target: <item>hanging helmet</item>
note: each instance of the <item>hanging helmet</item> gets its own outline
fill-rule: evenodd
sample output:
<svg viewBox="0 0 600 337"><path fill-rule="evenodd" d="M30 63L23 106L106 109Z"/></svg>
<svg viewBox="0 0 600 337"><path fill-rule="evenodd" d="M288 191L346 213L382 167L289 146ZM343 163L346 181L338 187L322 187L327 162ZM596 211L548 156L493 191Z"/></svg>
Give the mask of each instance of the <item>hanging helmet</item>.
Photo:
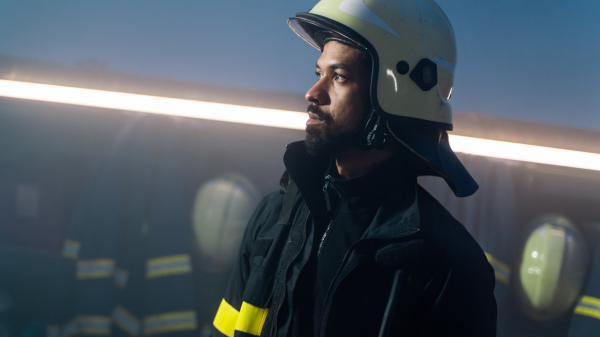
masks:
<svg viewBox="0 0 600 337"><path fill-rule="evenodd" d="M260 194L254 185L244 177L236 174L226 174L207 181L198 191L194 201L192 217L194 236L198 254L197 258L200 268L209 273L220 273L230 270L237 258L237 249L241 241L247 221L260 199Z"/></svg>
<svg viewBox="0 0 600 337"><path fill-rule="evenodd" d="M475 192L479 187L450 149L446 131L453 129L451 107L448 101L452 91L456 61L456 46L454 32L448 19L440 7L433 0L322 0L307 13L298 13L287 22L297 34L314 47L321 51L326 40L325 36L334 34L364 49L372 59L370 97L375 112L386 119L388 128L394 137L425 162L428 168L427 174L435 174L444 178L457 195L466 196Z"/></svg>
<svg viewBox="0 0 600 337"><path fill-rule="evenodd" d="M557 215L546 215L534 221L532 230L528 233L519 262L517 279L514 295L516 303L525 314L533 319L547 321L558 317L567 312L575 304L585 279L589 258L586 244L581 235L576 228L567 218Z"/></svg>

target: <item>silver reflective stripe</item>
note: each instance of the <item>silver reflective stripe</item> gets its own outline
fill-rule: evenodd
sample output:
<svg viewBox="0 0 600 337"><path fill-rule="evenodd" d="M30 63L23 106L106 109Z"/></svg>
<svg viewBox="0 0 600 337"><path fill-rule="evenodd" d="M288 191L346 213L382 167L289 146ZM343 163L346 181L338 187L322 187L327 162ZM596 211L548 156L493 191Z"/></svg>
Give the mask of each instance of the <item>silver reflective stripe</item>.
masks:
<svg viewBox="0 0 600 337"><path fill-rule="evenodd" d="M79 279L100 278L104 278L113 276L115 269L115 261L112 259L95 259L93 260L79 260L77 263L77 278Z"/></svg>
<svg viewBox="0 0 600 337"><path fill-rule="evenodd" d="M581 315L591 317L600 320L600 298L596 298L591 296L582 296L578 304L575 309L575 313Z"/></svg>
<svg viewBox="0 0 600 337"><path fill-rule="evenodd" d="M129 274L127 271L121 268L117 268L114 274L114 278L115 284L121 288L124 288L126 285L128 280Z"/></svg>
<svg viewBox="0 0 600 337"><path fill-rule="evenodd" d="M167 276L181 274L190 273L192 269L191 266L191 260L189 254L181 254L150 259L147 263L147 278L151 278Z"/></svg>
<svg viewBox="0 0 600 337"><path fill-rule="evenodd" d="M113 313L113 317L115 324L132 336L138 336L140 332L140 324L138 319L134 315L124 308L120 306L118 306Z"/></svg>
<svg viewBox="0 0 600 337"><path fill-rule="evenodd" d="M195 311L183 311L181 312L175 312L156 315L146 317L144 321L144 335L149 335L168 332L179 331L193 330L197 329L196 315Z"/></svg>
<svg viewBox="0 0 600 337"><path fill-rule="evenodd" d="M105 335L109 335L111 328L111 318L103 316L81 316L78 318L79 328L79 332L84 334Z"/></svg>
<svg viewBox="0 0 600 337"><path fill-rule="evenodd" d="M65 240L65 241L63 249L63 256L68 258L77 259L81 246L80 242L72 240Z"/></svg>

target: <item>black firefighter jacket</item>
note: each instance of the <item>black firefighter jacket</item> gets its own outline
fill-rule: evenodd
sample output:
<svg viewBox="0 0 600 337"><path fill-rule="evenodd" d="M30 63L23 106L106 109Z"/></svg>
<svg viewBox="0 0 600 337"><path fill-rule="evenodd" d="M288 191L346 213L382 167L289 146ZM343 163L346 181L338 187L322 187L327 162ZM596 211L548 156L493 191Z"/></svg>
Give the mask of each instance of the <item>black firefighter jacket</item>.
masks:
<svg viewBox="0 0 600 337"><path fill-rule="evenodd" d="M466 230L436 200L417 184L416 175L407 169L385 178L388 187L361 239L350 247L338 269L325 298L321 326L317 327L318 336L495 336L496 324L496 305L494 297L494 272L480 247ZM286 190L268 195L263 199L250 220L239 253L239 258L226 293L214 320L214 336L290 336L294 301L311 299L293 297L294 289L303 266L309 258L312 248L311 213L322 212L325 202L322 191L328 160L312 157L305 152L302 142L289 144L284 159L289 176L296 184L282 180L282 185Z"/></svg>

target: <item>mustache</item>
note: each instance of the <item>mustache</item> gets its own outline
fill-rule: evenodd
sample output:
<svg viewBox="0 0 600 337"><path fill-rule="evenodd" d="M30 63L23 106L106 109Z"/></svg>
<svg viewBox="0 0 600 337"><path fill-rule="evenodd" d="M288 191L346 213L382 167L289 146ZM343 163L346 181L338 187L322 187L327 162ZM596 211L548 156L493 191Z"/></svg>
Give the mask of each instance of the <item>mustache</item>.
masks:
<svg viewBox="0 0 600 337"><path fill-rule="evenodd" d="M331 117L320 109L316 104L312 103L307 107L307 112L311 112L318 116L321 119L325 121L329 121L331 118Z"/></svg>

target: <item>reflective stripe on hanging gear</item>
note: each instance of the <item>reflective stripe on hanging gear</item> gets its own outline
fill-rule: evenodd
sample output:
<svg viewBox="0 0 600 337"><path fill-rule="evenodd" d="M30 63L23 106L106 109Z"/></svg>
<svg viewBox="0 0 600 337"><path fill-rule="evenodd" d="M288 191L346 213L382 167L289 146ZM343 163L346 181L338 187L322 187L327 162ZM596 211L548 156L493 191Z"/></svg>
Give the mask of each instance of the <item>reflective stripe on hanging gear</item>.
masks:
<svg viewBox="0 0 600 337"><path fill-rule="evenodd" d="M115 263L114 259L94 259L92 260L79 260L77 263L77 279L92 279L105 278L112 277L114 273L115 269Z"/></svg>
<svg viewBox="0 0 600 337"><path fill-rule="evenodd" d="M66 239L64 245L62 255L67 258L76 259L78 258L78 255L81 247L81 243L77 241Z"/></svg>
<svg viewBox="0 0 600 337"><path fill-rule="evenodd" d="M111 318L104 316L79 316L77 319L78 333L82 334L97 335L109 335L111 331Z"/></svg>
<svg viewBox="0 0 600 337"><path fill-rule="evenodd" d="M113 278L116 285L121 288L125 288L126 285L129 278L129 272L124 269L120 268L116 268Z"/></svg>
<svg viewBox="0 0 600 337"><path fill-rule="evenodd" d="M121 306L117 306L113 313L113 320L115 324L120 328L125 331L129 334L133 336L138 336L140 332L141 325L139 320L130 312Z"/></svg>
<svg viewBox="0 0 600 337"><path fill-rule="evenodd" d="M596 298L591 296L582 296L578 304L575 308L574 312L576 314L591 317L600 320L600 298Z"/></svg>
<svg viewBox="0 0 600 337"><path fill-rule="evenodd" d="M145 335L149 335L179 331L188 331L195 330L198 328L195 311L182 311L178 312L172 312L154 315L145 317L143 333Z"/></svg>
<svg viewBox="0 0 600 337"><path fill-rule="evenodd" d="M182 254L178 255L167 256L150 259L147 262L147 271L146 278L152 278L176 275L181 274L185 274L190 273L192 269L191 264L191 260L189 254Z"/></svg>

